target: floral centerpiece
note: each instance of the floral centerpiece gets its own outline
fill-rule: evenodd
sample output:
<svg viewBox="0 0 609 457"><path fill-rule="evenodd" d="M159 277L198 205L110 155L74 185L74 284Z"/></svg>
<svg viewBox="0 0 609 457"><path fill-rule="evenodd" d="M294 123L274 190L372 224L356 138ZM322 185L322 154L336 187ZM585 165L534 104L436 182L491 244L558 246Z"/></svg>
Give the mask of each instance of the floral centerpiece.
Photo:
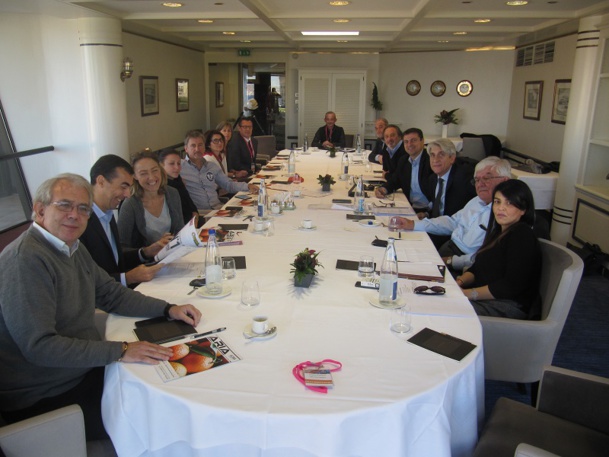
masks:
<svg viewBox="0 0 609 457"><path fill-rule="evenodd" d="M318 181L322 187L322 191L330 191L330 186L334 184L335 184L335 182L334 177L329 174L324 175L326 176L319 175L317 179L318 179Z"/></svg>
<svg viewBox="0 0 609 457"><path fill-rule="evenodd" d="M335 158L336 156L336 148L334 147L332 147L328 149L329 154L330 158Z"/></svg>
<svg viewBox="0 0 609 457"><path fill-rule="evenodd" d="M294 261L291 265L293 268L289 271L294 274L294 283L296 287L309 287L314 275L317 275L317 267L324 267L317 259L319 252L308 248L306 248L297 254Z"/></svg>

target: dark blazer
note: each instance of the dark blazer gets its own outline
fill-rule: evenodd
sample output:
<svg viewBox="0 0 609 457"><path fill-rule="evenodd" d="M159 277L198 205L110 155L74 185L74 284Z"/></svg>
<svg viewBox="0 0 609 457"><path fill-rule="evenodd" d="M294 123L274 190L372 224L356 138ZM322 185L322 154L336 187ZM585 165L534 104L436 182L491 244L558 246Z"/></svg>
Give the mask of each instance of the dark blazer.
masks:
<svg viewBox="0 0 609 457"><path fill-rule="evenodd" d="M258 142L253 136L251 139L254 150L254 160L252 160L246 141L239 133L233 135L227 146L227 163L229 170L238 170L236 171L246 170L250 175L252 172L252 162L254 163L257 156L257 146Z"/></svg>
<svg viewBox="0 0 609 457"><path fill-rule="evenodd" d="M463 208L470 200L476 196L475 188L471 183L474 173L474 169L470 165L465 163L461 164L455 162L451 168L449 177L446 186L444 210L443 215L452 215ZM434 173L429 177L425 186L421 185L424 193L430 202L434 202L438 176Z"/></svg>
<svg viewBox="0 0 609 457"><path fill-rule="evenodd" d="M388 193L392 193L401 188L405 196L411 201L410 196L412 177L412 165L409 159L410 156L407 154L400 159L395 172L391 174L390 178L385 185L381 186L387 189ZM433 173L430 166L429 160L429 156L425 148L421 154L418 172L418 181L422 191L425 195L426 184L429 178Z"/></svg>
<svg viewBox="0 0 609 457"><path fill-rule="evenodd" d="M385 177L388 181L391 177L391 174L393 174L397 168L399 162L401 158L408 155L405 150L404 146L402 142L397 150L393 156L394 157L389 157L389 153L385 147L382 152L383 160L382 166L385 173Z"/></svg>
<svg viewBox="0 0 609 457"><path fill-rule="evenodd" d="M198 213L198 210L185 186L185 185L180 175L176 179L168 177L168 185L176 189L180 196L181 203L184 222L185 224L189 222L192 218L194 213Z"/></svg>
<svg viewBox="0 0 609 457"><path fill-rule="evenodd" d="M141 264L137 249L122 250L116 222L113 216L110 225L111 231L117 247L118 263L115 260L110 242L107 237L103 227L96 214L93 212L90 217L85 232L81 235L80 240L87 249L96 263L110 275L120 282L120 274L132 269Z"/></svg>
<svg viewBox="0 0 609 457"><path fill-rule="evenodd" d="M380 163L376 160L376 156L383 153L384 150L386 149L385 144L380 138L376 138L375 144L371 152L368 157L368 161L374 163Z"/></svg>
<svg viewBox="0 0 609 457"><path fill-rule="evenodd" d="M343 128L335 125L332 131L330 140L336 148L344 148L346 143L345 134ZM318 129L315 135L311 144L311 147L323 148L323 142L326 141L326 126L324 125Z"/></svg>

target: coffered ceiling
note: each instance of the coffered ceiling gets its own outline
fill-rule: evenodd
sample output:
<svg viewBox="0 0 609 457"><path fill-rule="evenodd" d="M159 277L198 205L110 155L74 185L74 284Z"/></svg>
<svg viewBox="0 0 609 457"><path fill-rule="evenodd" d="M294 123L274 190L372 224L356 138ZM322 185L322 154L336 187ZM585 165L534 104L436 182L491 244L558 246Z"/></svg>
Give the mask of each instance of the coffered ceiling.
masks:
<svg viewBox="0 0 609 457"><path fill-rule="evenodd" d="M243 48L262 50L280 50L300 52L379 52L459 50L474 48L516 46L577 31L577 18L609 12L609 1L577 0L531 0L525 6L508 6L506 0L350 0L347 6L330 6L331 0L181 0L182 7L164 7L161 0L46 0L45 2L69 4L78 6L84 15L93 11L116 17L122 20L124 30L203 50L233 50ZM358 36L303 36L302 31L329 32L357 31ZM486 18L489 22L475 22Z"/></svg>

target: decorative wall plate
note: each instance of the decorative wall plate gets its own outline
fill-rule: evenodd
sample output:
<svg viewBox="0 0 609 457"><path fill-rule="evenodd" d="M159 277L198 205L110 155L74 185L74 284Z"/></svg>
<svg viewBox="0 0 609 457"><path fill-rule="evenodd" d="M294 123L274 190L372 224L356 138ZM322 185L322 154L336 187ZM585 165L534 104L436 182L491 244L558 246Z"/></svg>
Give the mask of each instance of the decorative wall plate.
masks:
<svg viewBox="0 0 609 457"><path fill-rule="evenodd" d="M433 96L439 97L441 96L445 93L446 89L446 86L444 82L439 80L432 82L430 89Z"/></svg>
<svg viewBox="0 0 609 457"><path fill-rule="evenodd" d="M420 92L421 88L420 83L416 80L412 80L408 82L406 86L406 90L409 95L414 96L418 94Z"/></svg>
<svg viewBox="0 0 609 457"><path fill-rule="evenodd" d="M459 96L466 97L468 96L472 93L473 89L473 84L468 80L461 80L457 85L456 90Z"/></svg>

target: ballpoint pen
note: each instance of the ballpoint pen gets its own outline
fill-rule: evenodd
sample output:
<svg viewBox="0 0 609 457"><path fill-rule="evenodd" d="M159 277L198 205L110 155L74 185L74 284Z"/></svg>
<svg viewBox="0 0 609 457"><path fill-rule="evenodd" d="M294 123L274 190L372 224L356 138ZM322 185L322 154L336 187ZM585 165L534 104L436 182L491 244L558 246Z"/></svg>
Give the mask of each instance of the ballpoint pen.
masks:
<svg viewBox="0 0 609 457"><path fill-rule="evenodd" d="M225 330L226 330L226 326L221 328L217 328L217 329L202 333L198 334L190 335L184 335L163 340L157 342L156 344L162 344L180 340L185 339L192 340L196 339L213 334L221 332Z"/></svg>

